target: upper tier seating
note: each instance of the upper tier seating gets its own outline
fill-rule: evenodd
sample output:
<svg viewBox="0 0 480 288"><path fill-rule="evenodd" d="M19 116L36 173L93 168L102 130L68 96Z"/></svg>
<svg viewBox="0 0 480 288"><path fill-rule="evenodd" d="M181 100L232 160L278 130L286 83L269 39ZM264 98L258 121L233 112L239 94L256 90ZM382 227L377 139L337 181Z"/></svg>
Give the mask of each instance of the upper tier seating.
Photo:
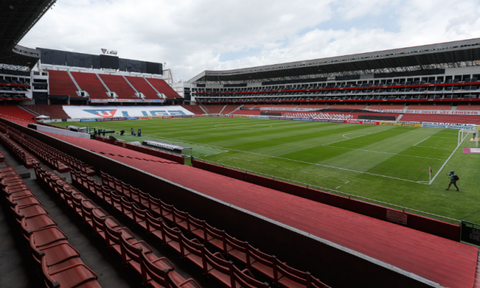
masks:
<svg viewBox="0 0 480 288"><path fill-rule="evenodd" d="M105 84L109 89L117 94L119 100L120 99L140 99L135 95L135 91L129 84L122 76L105 74L99 74Z"/></svg>
<svg viewBox="0 0 480 288"><path fill-rule="evenodd" d="M146 80L154 86L156 90L163 94L169 99L181 98L181 96L166 83L163 79L150 78L146 79Z"/></svg>
<svg viewBox="0 0 480 288"><path fill-rule="evenodd" d="M145 99L160 99L156 92L143 77L142 77L125 76L130 83L134 86L137 91L142 93L145 97Z"/></svg>
<svg viewBox="0 0 480 288"><path fill-rule="evenodd" d="M49 89L51 95L68 95L71 97L77 97L76 91L78 90L67 71L49 70Z"/></svg>
<svg viewBox="0 0 480 288"><path fill-rule="evenodd" d="M81 89L85 91L89 94L90 98L97 99L109 99L107 92L108 92L98 78L97 74L91 73L71 72L72 75Z"/></svg>

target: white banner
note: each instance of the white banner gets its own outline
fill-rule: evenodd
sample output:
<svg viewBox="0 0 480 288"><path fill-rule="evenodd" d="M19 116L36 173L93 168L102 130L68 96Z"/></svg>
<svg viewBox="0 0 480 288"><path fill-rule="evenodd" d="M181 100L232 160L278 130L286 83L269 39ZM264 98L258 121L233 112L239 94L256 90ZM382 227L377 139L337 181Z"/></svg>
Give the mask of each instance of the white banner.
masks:
<svg viewBox="0 0 480 288"><path fill-rule="evenodd" d="M63 106L63 110L72 118L78 118L82 119L87 118L102 118L125 117L137 117L160 116L190 115L194 114L181 106Z"/></svg>
<svg viewBox="0 0 480 288"><path fill-rule="evenodd" d="M292 108L274 107L261 107L259 108L243 108L240 110L266 110L285 111L314 111L324 109L324 107L314 108L298 108L290 107Z"/></svg>
<svg viewBox="0 0 480 288"><path fill-rule="evenodd" d="M413 110L393 109L365 109L367 110L376 112L389 113L394 113L415 114L432 114L451 115L480 115L480 111L455 110Z"/></svg>

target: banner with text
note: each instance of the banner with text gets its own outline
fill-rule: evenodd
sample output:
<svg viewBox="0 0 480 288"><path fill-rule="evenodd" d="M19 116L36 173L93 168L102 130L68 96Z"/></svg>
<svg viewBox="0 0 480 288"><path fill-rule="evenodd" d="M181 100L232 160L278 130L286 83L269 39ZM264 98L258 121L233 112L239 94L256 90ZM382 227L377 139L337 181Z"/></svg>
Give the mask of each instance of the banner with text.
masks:
<svg viewBox="0 0 480 288"><path fill-rule="evenodd" d="M104 119L122 117L128 118L131 117L140 117L163 116L190 115L194 114L181 106L103 106L99 107L93 106L63 106L64 112L72 118L77 118L82 119L87 118Z"/></svg>

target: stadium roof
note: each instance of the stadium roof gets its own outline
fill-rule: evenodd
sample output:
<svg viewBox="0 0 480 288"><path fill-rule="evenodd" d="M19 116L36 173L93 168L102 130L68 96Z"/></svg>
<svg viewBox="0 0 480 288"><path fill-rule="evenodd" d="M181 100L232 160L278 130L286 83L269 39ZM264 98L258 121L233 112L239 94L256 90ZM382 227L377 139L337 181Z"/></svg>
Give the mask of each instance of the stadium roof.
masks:
<svg viewBox="0 0 480 288"><path fill-rule="evenodd" d="M192 78L189 82L242 82L259 81L265 79L288 79L314 75L326 77L330 76L398 72L443 68L454 66L463 63L462 65L479 65L480 55L480 38L427 45L380 51L302 61L230 70L215 71L207 70Z"/></svg>
<svg viewBox="0 0 480 288"><path fill-rule="evenodd" d="M25 66L32 68L40 58L40 54L35 49L31 49L16 45L57 0L2 0L0 3L0 63L18 66Z"/></svg>

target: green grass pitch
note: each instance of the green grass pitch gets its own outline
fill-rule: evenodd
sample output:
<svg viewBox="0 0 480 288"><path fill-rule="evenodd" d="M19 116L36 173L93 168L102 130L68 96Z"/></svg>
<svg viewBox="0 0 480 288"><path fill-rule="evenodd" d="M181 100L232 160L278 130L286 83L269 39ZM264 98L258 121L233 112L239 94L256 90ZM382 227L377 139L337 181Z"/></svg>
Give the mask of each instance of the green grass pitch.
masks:
<svg viewBox="0 0 480 288"><path fill-rule="evenodd" d="M56 123L62 126L73 125L112 129L116 131L125 130L126 137L115 136L129 142L155 139L192 147L195 158L281 178L287 181L313 186L323 190L335 193L346 193L408 208L427 212L451 218L480 223L480 181L478 165L480 154L464 154L462 148L473 148L475 143L470 141L471 133L456 150L458 130L430 128L418 128L394 126L379 126L313 122L233 118L201 117L201 118L162 119L133 121L119 121L76 123ZM448 191L444 191L450 181L446 175L451 170L455 170L460 178L459 182L460 192L456 192L454 187ZM130 127L142 130L142 137L130 136ZM429 166L433 169L432 177L437 177L429 184Z"/></svg>

